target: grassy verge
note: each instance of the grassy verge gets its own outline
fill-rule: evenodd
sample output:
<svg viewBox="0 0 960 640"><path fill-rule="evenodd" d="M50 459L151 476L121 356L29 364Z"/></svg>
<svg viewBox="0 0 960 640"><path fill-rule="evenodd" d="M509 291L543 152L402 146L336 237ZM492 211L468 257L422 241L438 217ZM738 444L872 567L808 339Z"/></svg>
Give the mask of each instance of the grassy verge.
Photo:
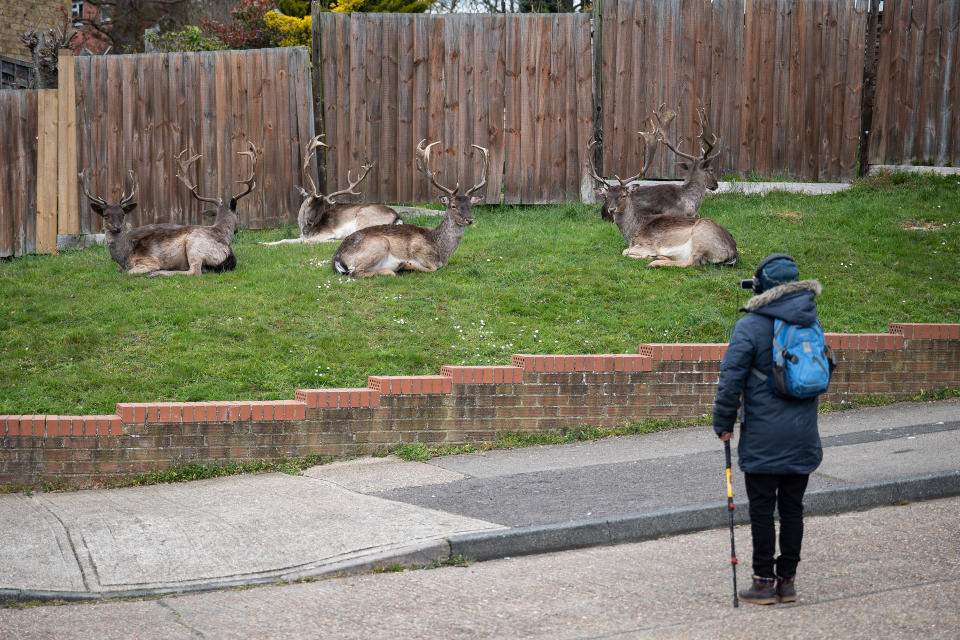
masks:
<svg viewBox="0 0 960 640"><path fill-rule="evenodd" d="M784 251L798 259L802 277L818 277L825 287L819 305L821 321L829 332L881 332L892 322L960 322L960 289L956 285L956 257L960 251L960 190L956 177L882 174L860 182L846 192L827 196L723 194L707 199L701 212L729 228L739 243L739 266L652 270L619 254L626 244L615 227L600 220L598 207L576 204L546 207L477 207L473 224L447 268L436 273L352 281L335 275L328 263L336 244L263 247L259 241L294 235L292 228L240 232L234 244L239 267L231 273L151 279L118 274L104 247L0 261L0 414L111 414L119 401L182 401L291 398L296 388L365 387L368 375L435 375L444 364L508 364L512 353L632 353L641 342L725 342L747 296L737 286L769 252ZM429 216L411 221L434 226L438 219Z"/></svg>

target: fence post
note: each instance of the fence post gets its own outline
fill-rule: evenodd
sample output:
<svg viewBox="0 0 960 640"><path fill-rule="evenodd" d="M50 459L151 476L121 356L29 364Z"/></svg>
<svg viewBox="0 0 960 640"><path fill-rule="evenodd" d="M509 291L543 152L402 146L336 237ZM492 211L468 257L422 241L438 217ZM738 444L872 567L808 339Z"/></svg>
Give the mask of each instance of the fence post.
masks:
<svg viewBox="0 0 960 640"><path fill-rule="evenodd" d="M77 184L78 168L77 121L76 114L76 75L73 55L60 53L58 64L58 106L59 112L57 141L58 139L58 200L57 231L58 235L71 235L80 233L78 182Z"/></svg>
<svg viewBox="0 0 960 640"><path fill-rule="evenodd" d="M593 136L598 142L593 151L594 165L601 176L604 175L603 156L603 134L602 125L603 95L602 76L603 55L602 0L594 0L592 9L593 35L593 68L592 72L593 78ZM593 202L593 194L591 189L582 199L590 198Z"/></svg>
<svg viewBox="0 0 960 640"><path fill-rule="evenodd" d="M320 25L321 8L325 3L314 1L312 5L311 29L312 33L312 70L314 135L324 134L323 67L321 30ZM321 193L327 193L326 175L325 149L321 147L317 155L318 183L318 188Z"/></svg>
<svg viewBox="0 0 960 640"><path fill-rule="evenodd" d="M37 107L38 137L37 143L36 192L36 236L35 253L40 254L57 254L57 184L58 162L57 140L58 122L58 97L56 89L40 89L38 93Z"/></svg>
<svg viewBox="0 0 960 640"><path fill-rule="evenodd" d="M869 149L872 130L873 107L877 77L877 60L879 56L878 16L880 0L870 0L870 5L867 16L867 22L861 106L861 122L858 176L864 176L869 168Z"/></svg>

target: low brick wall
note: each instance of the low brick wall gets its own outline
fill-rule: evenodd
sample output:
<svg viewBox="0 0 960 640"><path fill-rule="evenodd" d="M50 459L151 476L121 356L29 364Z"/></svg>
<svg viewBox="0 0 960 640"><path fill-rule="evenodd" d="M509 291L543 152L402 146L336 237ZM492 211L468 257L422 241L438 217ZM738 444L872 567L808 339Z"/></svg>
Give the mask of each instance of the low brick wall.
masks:
<svg viewBox="0 0 960 640"><path fill-rule="evenodd" d="M575 355L513 355L510 366L445 366L435 376L371 376L365 389L296 389L293 400L183 403L118 403L115 416L0 416L0 485L33 486L61 480L72 486L89 487L127 475L165 469L182 464L213 464L236 460L271 460L315 454L341 457L368 455L400 442L463 444L489 440L504 432L542 432L567 427L594 426L610 427L647 418L682 420L710 414L725 344L640 344L636 354ZM960 387L960 324L891 324L888 334L826 334L839 359L830 390L822 399L832 404L872 395L905 400L923 391Z"/></svg>

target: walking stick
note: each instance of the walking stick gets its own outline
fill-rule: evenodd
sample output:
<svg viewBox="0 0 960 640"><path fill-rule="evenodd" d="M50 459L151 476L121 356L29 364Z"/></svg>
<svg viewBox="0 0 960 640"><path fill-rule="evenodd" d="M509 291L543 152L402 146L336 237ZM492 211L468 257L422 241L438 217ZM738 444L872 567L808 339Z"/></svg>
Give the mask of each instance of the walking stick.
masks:
<svg viewBox="0 0 960 640"><path fill-rule="evenodd" d="M733 606L737 609L739 605L736 578L736 569L738 562L735 550L734 523L734 505L732 488L731 467L731 449L729 439L724 442L725 449L726 469L726 481L727 489L731 552L731 561L733 576Z"/></svg>

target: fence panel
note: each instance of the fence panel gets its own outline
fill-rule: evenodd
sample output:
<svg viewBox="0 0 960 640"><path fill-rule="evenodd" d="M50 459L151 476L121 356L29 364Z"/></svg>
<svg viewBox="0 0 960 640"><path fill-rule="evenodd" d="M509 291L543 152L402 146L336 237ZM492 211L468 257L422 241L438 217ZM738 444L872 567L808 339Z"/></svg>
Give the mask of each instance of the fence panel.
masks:
<svg viewBox="0 0 960 640"><path fill-rule="evenodd" d="M138 207L130 217L131 225L165 222L193 224L210 222L201 220L201 207L176 178L176 155L186 148L203 155L189 179L197 181L199 194L228 198L240 189L236 182L249 173L249 159L236 153L245 150L249 139L260 149L256 189L237 206L242 228L260 228L295 222L300 200L294 186L300 184L299 154L313 134L312 99L307 51L301 47L268 50L78 57L75 61L76 71L78 163L81 170L89 170L91 189L109 201L117 201L126 187L126 171L131 168L136 174ZM79 232L94 233L101 229L100 218L91 212L85 199L80 199Z"/></svg>
<svg viewBox="0 0 960 640"><path fill-rule="evenodd" d="M315 56L322 64L324 130L333 149L326 153L326 172L329 191L344 187L348 171L356 172L365 160L378 162L363 186L363 200L385 202L434 202L438 194L415 168L414 150L419 140L440 141L432 154L441 182L466 188L477 182L482 165L473 144L489 149L487 202L499 202L503 190L507 202L557 202L579 198L584 149L588 139L591 114L590 37L589 16L579 14L546 16L337 14L315 13Z"/></svg>
<svg viewBox="0 0 960 640"><path fill-rule="evenodd" d="M957 73L960 68L960 3L955 0L901 0L884 4L879 39L879 58L869 161L873 164L909 164L919 162L957 166L960 162L960 83Z"/></svg>
<svg viewBox="0 0 960 640"><path fill-rule="evenodd" d="M636 0L604 0L603 94L604 168L607 173L629 174L639 168L637 132L643 127L644 120L660 103L679 106L676 123L667 134L692 140L698 132L695 108L698 103L707 107L715 132L723 138L722 167L727 170L818 180L850 179L856 175L856 156L865 36L867 0ZM675 178L674 155L663 148L647 176L654 178Z"/></svg>
<svg viewBox="0 0 960 640"><path fill-rule="evenodd" d="M36 252L37 198L37 169L39 124L38 115L38 90L5 90L0 92L0 158L4 159L0 165L0 257L19 256Z"/></svg>

